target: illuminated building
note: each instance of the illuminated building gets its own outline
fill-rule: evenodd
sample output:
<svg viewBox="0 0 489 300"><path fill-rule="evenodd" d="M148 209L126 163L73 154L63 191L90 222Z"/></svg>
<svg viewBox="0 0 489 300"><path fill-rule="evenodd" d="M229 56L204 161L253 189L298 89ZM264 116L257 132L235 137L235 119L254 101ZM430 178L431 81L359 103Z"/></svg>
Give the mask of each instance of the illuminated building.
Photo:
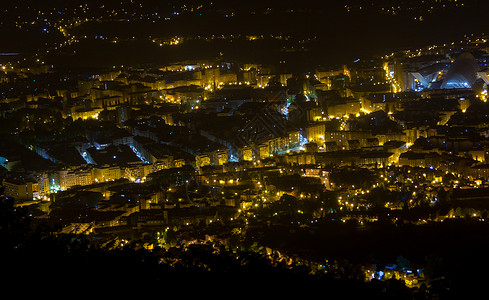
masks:
<svg viewBox="0 0 489 300"><path fill-rule="evenodd" d="M174 159L173 163L173 167L176 168L180 168L186 165L187 165L187 163L185 159Z"/></svg>
<svg viewBox="0 0 489 300"><path fill-rule="evenodd" d="M361 148L360 141L358 140L348 140L347 143L347 149L350 150L357 150Z"/></svg>
<svg viewBox="0 0 489 300"><path fill-rule="evenodd" d="M379 145L383 145L387 142L392 141L402 141L408 143L409 141L409 139L407 135L403 132L399 133L393 132L394 133L378 134L374 136L378 139Z"/></svg>
<svg viewBox="0 0 489 300"><path fill-rule="evenodd" d="M305 151L308 152L313 153L318 152L319 148L317 143L311 142L305 144Z"/></svg>
<svg viewBox="0 0 489 300"><path fill-rule="evenodd" d="M250 147L246 146L240 149L239 150L239 159L242 161L252 161L253 159L253 149Z"/></svg>
<svg viewBox="0 0 489 300"><path fill-rule="evenodd" d="M479 162L483 162L485 163L489 162L489 147L487 146L480 148L474 148L466 152L473 158L473 159Z"/></svg>
<svg viewBox="0 0 489 300"><path fill-rule="evenodd" d="M259 152L259 159L264 159L269 157L270 155L270 149L268 144L262 144L258 146Z"/></svg>
<svg viewBox="0 0 489 300"><path fill-rule="evenodd" d="M327 104L327 112L329 116L338 117L340 118L346 115L350 115L351 114L355 115L361 112L361 110L362 106L360 101L356 99L350 98L343 98L343 99L333 102Z"/></svg>
<svg viewBox="0 0 489 300"><path fill-rule="evenodd" d="M437 62L428 66L424 66L420 69L414 71L409 74L411 74L410 79L413 80L411 84L411 89L415 91L419 91L430 88L434 85L445 75L448 70L449 66L449 62Z"/></svg>
<svg viewBox="0 0 489 300"><path fill-rule="evenodd" d="M114 81L121 73L122 72L118 70L116 71L110 71L102 73L98 75L98 79L102 82L103 81Z"/></svg>
<svg viewBox="0 0 489 300"><path fill-rule="evenodd" d="M328 188L330 187L330 183L329 179L330 173L327 171L320 168L305 168L304 172L304 176L311 177L315 177L320 178L324 186Z"/></svg>
<svg viewBox="0 0 489 300"><path fill-rule="evenodd" d="M479 70L477 63L473 55L469 53L464 53L457 57L455 61L450 67L441 85L441 89L462 88L471 88L477 79L478 78L477 73Z"/></svg>
<svg viewBox="0 0 489 300"><path fill-rule="evenodd" d="M316 162L314 153L306 152L298 152L294 153L284 154L283 158L287 164L292 165L314 165Z"/></svg>
<svg viewBox="0 0 489 300"><path fill-rule="evenodd" d="M114 109L120 105L124 103L124 99L122 96L118 95L113 95L115 96L108 96L97 98L93 100L93 107L99 107L109 109Z"/></svg>
<svg viewBox="0 0 489 300"><path fill-rule="evenodd" d="M209 68L211 69L206 69L202 70L201 85L201 86L208 87L212 90L215 90L220 81L220 69L218 68Z"/></svg>
<svg viewBox="0 0 489 300"><path fill-rule="evenodd" d="M197 167L200 168L211 165L211 158L209 155L205 154L200 154L202 155L197 155L195 158Z"/></svg>
<svg viewBox="0 0 489 300"><path fill-rule="evenodd" d="M173 165L173 156L171 156L167 150L163 145L155 143L150 140L150 142L138 147L137 150L147 163L155 165L158 165L158 169L162 169L171 168ZM135 145L140 145L140 143L135 143ZM142 137L137 137L140 138Z"/></svg>
<svg viewBox="0 0 489 300"><path fill-rule="evenodd" d="M78 97L78 93L77 91L69 90L57 90L57 93L58 97L62 97L65 100L69 99L76 98Z"/></svg>
<svg viewBox="0 0 489 300"><path fill-rule="evenodd" d="M43 198L47 197L50 191L49 176L46 172L42 172L35 177L36 182L37 180L39 191L39 195L42 199Z"/></svg>
<svg viewBox="0 0 489 300"><path fill-rule="evenodd" d="M6 197L11 197L18 200L34 200L39 199L39 186L37 182L32 181L13 178L7 178L9 179L4 179L2 184L5 189L4 193Z"/></svg>
<svg viewBox="0 0 489 300"><path fill-rule="evenodd" d="M422 153L409 151L402 153L399 157L399 165L402 166L429 168L429 167L436 168L439 166L440 159L440 155L436 152L426 153Z"/></svg>
<svg viewBox="0 0 489 300"><path fill-rule="evenodd" d="M88 109L79 109L72 112L71 117L74 119L72 120L83 119L97 119L100 113L104 109L100 108L90 108Z"/></svg>
<svg viewBox="0 0 489 300"><path fill-rule="evenodd" d="M109 166L103 165L105 166L98 166L94 168L94 180L100 182L115 180L122 178L122 174L121 169L119 166Z"/></svg>
<svg viewBox="0 0 489 300"><path fill-rule="evenodd" d="M135 182L133 181L139 182L143 181L146 176L150 173L153 172L153 166L148 164L143 164L145 165L134 165L125 167L123 176L133 182Z"/></svg>
<svg viewBox="0 0 489 300"><path fill-rule="evenodd" d="M407 151L408 151L407 143L402 141L397 141L393 140L387 142L382 145L383 149L388 152L393 153L393 156L390 158L394 161L392 162L396 162L399 160L399 156L403 153Z"/></svg>
<svg viewBox="0 0 489 300"><path fill-rule="evenodd" d="M418 96L406 93L401 93L404 95L400 96L400 93L374 93L361 98L363 112L373 112L381 110L388 113L393 113L401 109L403 101L412 97L416 97Z"/></svg>
<svg viewBox="0 0 489 300"><path fill-rule="evenodd" d="M354 150L342 150L327 152L319 152L315 154L315 163L319 164L323 167L332 166L347 166L353 164L360 166L377 166L381 167L387 165L393 161L393 153L383 150L362 150L356 149Z"/></svg>
<svg viewBox="0 0 489 300"><path fill-rule="evenodd" d="M477 164L467 169L466 174L466 175L471 177L474 179L487 179L489 176L489 164L485 163L481 163L483 164Z"/></svg>
<svg viewBox="0 0 489 300"><path fill-rule="evenodd" d="M397 84L396 92L409 90L416 91L420 91L428 89L465 89L472 88L474 84L480 78L484 79L479 70L478 60L470 53L464 52L454 59L453 62L446 56L441 55L429 56L420 56L384 64L384 68L388 78L392 81L394 85Z"/></svg>
<svg viewBox="0 0 489 300"><path fill-rule="evenodd" d="M118 106L116 109L116 121L117 123L122 125L125 122L130 119L131 113L131 108L126 106Z"/></svg>
<svg viewBox="0 0 489 300"><path fill-rule="evenodd" d="M79 96L83 97L88 96L91 94L91 90L94 88L99 88L101 84L101 83L99 80L95 79L91 79L81 80L82 79L78 80L78 92Z"/></svg>
<svg viewBox="0 0 489 300"><path fill-rule="evenodd" d="M332 78L341 78L341 76L351 77L350 76L350 72L347 66L343 64L343 66L337 68L327 69L322 69L320 68L316 69L315 74L318 81L324 84L329 88L332 88Z"/></svg>
<svg viewBox="0 0 489 300"><path fill-rule="evenodd" d="M212 164L215 165L222 165L226 164L229 160L229 155L230 157L229 150L217 150L212 153Z"/></svg>
<svg viewBox="0 0 489 300"><path fill-rule="evenodd" d="M318 144L320 146L324 144L325 140L325 131L326 127L325 122L315 122L317 123L312 123L308 125L305 129L306 134L306 138L308 142L314 142Z"/></svg>
<svg viewBox="0 0 489 300"><path fill-rule="evenodd" d="M196 106L200 105L204 98L204 89L198 86L194 85L187 86L181 86L170 89L166 89L162 91L162 96L164 100L173 103L187 103L192 106Z"/></svg>
<svg viewBox="0 0 489 300"><path fill-rule="evenodd" d="M93 172L91 168L81 168L77 169L72 169L62 170L58 171L55 177L55 182L60 190L66 190L72 187L76 186L80 186L89 185L93 183L94 179Z"/></svg>
<svg viewBox="0 0 489 300"><path fill-rule="evenodd" d="M371 131L329 131L325 133L324 138L326 143L334 142L338 145L339 149L348 150L348 140L358 140L362 142L362 146L364 146L363 142L374 137Z"/></svg>
<svg viewBox="0 0 489 300"><path fill-rule="evenodd" d="M306 111L307 117L307 121L321 121L326 120L326 116L325 116L323 111L321 107L317 106L313 107L309 107Z"/></svg>
<svg viewBox="0 0 489 300"><path fill-rule="evenodd" d="M123 97L124 93L121 89L123 85L118 82L101 82L101 83L100 87L92 87L90 90L90 96L92 101L96 101L98 99L102 99L112 97Z"/></svg>

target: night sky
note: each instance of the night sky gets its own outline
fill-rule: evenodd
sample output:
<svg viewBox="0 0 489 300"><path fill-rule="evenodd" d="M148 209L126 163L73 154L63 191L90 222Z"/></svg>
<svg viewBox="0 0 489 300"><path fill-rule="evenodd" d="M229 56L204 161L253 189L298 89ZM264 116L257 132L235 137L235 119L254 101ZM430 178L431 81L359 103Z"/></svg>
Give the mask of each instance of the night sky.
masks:
<svg viewBox="0 0 489 300"><path fill-rule="evenodd" d="M286 59L294 59L296 68L321 64L346 63L361 57L386 54L396 50L421 47L433 44L448 43L461 39L466 35L479 35L487 30L487 3L483 1L458 1L457 5L450 1L440 1L447 5L432 1L424 1L422 6L418 1L339 1L334 5L327 1L212 1L212 5L206 1L141 1L50 1L10 1L2 4L0 30L2 37L0 52L38 53L53 62L92 65L128 63L146 63L150 61L165 61L214 57L222 53L231 60L237 58L269 62ZM267 40L261 43L248 44L240 42L239 38L182 44L178 49L157 49L147 40L177 36L193 39L197 37L251 35L249 34L291 36L290 41L286 43ZM46 50L64 39L54 24L71 23L73 19L83 22L70 30L79 42L60 51L52 50L47 55ZM305 47L308 51L283 54L282 47ZM112 46L106 39L117 38L128 42ZM94 37L104 37L106 41L94 41ZM394 6L398 10L386 11ZM310 40L305 44L299 44L303 40ZM250 48L254 51L242 51ZM74 58L72 51L76 51Z"/></svg>

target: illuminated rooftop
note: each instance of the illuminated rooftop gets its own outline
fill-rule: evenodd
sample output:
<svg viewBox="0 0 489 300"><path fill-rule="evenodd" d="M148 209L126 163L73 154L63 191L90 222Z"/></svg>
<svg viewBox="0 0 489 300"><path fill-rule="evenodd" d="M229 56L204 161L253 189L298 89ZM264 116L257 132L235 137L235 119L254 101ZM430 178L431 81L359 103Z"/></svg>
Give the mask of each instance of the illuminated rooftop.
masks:
<svg viewBox="0 0 489 300"><path fill-rule="evenodd" d="M479 70L477 63L473 55L469 53L464 53L457 57L454 63L450 66L441 86L442 89L463 88L471 88L477 79L478 78L477 73Z"/></svg>

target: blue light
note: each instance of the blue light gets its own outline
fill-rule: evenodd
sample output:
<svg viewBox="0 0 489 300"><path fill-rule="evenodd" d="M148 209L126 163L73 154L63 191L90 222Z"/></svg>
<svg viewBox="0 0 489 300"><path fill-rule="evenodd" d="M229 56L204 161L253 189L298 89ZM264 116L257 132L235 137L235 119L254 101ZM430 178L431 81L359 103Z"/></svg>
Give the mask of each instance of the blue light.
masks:
<svg viewBox="0 0 489 300"><path fill-rule="evenodd" d="M229 160L229 162L239 162L238 156L237 158L235 155L231 154Z"/></svg>
<svg viewBox="0 0 489 300"><path fill-rule="evenodd" d="M282 113L284 115L287 117L289 112L288 109L291 104L290 102L287 102L286 106L283 108Z"/></svg>
<svg viewBox="0 0 489 300"><path fill-rule="evenodd" d="M305 146L305 144L309 143L308 142L307 138L304 137L303 134L300 134L300 146L301 148Z"/></svg>
<svg viewBox="0 0 489 300"><path fill-rule="evenodd" d="M146 160L144 156L142 156L142 154L138 152L136 148L132 145L130 145L130 147L132 150L141 161L143 161L143 163L149 164L149 161Z"/></svg>
<svg viewBox="0 0 489 300"><path fill-rule="evenodd" d="M383 271L379 271L379 273L378 271L379 279L383 279L382 278L384 274L384 272Z"/></svg>

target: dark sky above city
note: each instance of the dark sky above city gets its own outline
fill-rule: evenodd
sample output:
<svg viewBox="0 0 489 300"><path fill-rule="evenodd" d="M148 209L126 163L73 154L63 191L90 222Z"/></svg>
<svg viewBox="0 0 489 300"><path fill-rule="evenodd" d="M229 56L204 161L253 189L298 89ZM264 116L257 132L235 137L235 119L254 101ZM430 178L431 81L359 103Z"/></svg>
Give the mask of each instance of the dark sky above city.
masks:
<svg viewBox="0 0 489 300"><path fill-rule="evenodd" d="M37 53L44 56L49 48L68 39L59 32L58 26L64 26L78 43L62 49L50 49L51 62L89 64L143 63L185 59L195 59L213 57L220 54L229 59L260 60L294 60L298 65L343 63L362 57L385 54L400 49L421 47L432 44L450 42L468 35L485 33L489 23L486 17L489 5L486 1L471 0L459 1L427 1L353 0L331 1L308 0L304 1L225 1L219 0L209 1L101 0L52 1L10 1L0 4L0 33L2 37L0 52ZM184 43L173 49L156 49L150 40L179 36L189 40L198 37L211 37L223 34L224 39L214 40L210 43ZM286 43L267 40L263 42L239 43L236 35L268 35L291 37ZM130 41L116 45L109 43L115 39ZM104 41L92 41L98 37L104 37Z"/></svg>

